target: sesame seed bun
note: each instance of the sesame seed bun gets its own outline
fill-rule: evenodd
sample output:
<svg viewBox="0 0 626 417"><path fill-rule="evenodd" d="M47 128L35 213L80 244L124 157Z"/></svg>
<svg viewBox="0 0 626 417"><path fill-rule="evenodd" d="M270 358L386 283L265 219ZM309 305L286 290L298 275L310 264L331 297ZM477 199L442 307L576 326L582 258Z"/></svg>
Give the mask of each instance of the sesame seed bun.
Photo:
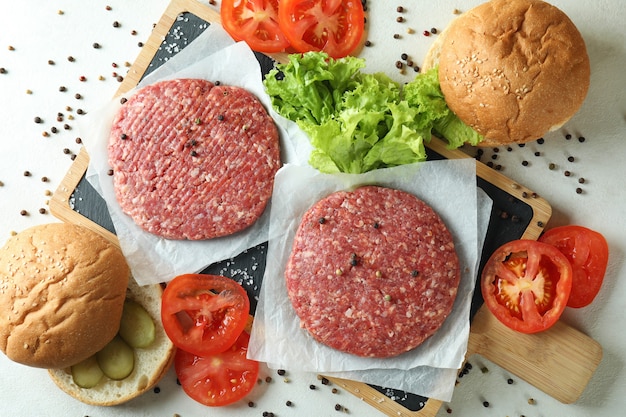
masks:
<svg viewBox="0 0 626 417"><path fill-rule="evenodd" d="M0 349L13 361L30 366L44 368L66 367L85 359L104 347L118 332L130 273L129 268L120 250L98 234L80 226L61 223L51 223L27 229L10 238L0 250Z"/></svg>
<svg viewBox="0 0 626 417"><path fill-rule="evenodd" d="M478 146L495 146L508 143L523 143L538 139L548 132L559 128L579 110L587 94L590 81L590 64L584 40L573 22L558 8L539 0L491 0L465 12L450 24L431 48L422 67L429 68L439 65L439 81L448 106L463 121L486 138Z"/></svg>

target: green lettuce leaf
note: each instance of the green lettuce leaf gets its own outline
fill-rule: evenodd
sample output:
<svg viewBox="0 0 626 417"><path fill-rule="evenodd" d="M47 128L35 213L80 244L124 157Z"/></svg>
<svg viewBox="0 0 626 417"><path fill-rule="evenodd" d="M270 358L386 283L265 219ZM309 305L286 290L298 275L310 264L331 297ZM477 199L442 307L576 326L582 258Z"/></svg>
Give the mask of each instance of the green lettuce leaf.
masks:
<svg viewBox="0 0 626 417"><path fill-rule="evenodd" d="M481 137L466 126L449 110L439 87L436 69L419 75L401 90L400 85L383 73L364 74L365 60L354 57L334 59L322 52L310 52L300 55L290 55L288 63L279 65L267 74L264 83L274 108L281 115L297 123L308 136L313 147L309 162L314 167L322 172L330 173L337 172L360 173L376 169L426 160L424 143L429 141L433 130L445 135L454 135L459 138L449 142L457 147L467 141L473 143Z"/></svg>
<svg viewBox="0 0 626 417"><path fill-rule="evenodd" d="M447 105L438 80L438 68L432 68L426 72L415 77L415 79L405 85L403 92L405 98L411 105L420 109L420 114L431 123L432 129L437 135L447 141L447 147L451 149L456 149L466 143L473 145L478 144L483 138L480 134L464 123L451 111Z"/></svg>

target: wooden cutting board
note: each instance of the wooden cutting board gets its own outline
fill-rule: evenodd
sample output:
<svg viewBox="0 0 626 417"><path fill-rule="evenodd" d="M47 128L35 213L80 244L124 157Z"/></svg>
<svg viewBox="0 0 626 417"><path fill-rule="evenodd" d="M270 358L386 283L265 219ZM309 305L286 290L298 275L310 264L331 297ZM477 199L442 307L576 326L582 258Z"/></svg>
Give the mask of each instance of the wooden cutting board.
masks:
<svg viewBox="0 0 626 417"><path fill-rule="evenodd" d="M548 331L535 335L527 335L514 332L503 325L483 306L477 311L472 320L467 355L479 354L560 401L566 403L575 402L582 393L602 358L602 348L596 341L563 323L559 323ZM117 96L135 87L147 71L165 37L182 13L190 13L212 24L220 24L220 15L214 10L193 0L173 0L168 7L120 86ZM511 238L537 239L551 216L551 208L545 200L523 186L481 163L476 164L478 181L530 206L531 212L524 230ZM73 193L84 176L89 162L89 156L83 148L50 201L50 212L61 220L90 228L119 245L115 234L73 209L71 202ZM389 416L434 417L441 406L441 402L433 399L428 399L416 410L407 408L400 402L392 400L371 385L337 378L328 378L335 383ZM465 158L470 157L459 150L449 151L442 140L434 138L428 146L430 151L444 158ZM286 54L276 54L270 57L284 63Z"/></svg>

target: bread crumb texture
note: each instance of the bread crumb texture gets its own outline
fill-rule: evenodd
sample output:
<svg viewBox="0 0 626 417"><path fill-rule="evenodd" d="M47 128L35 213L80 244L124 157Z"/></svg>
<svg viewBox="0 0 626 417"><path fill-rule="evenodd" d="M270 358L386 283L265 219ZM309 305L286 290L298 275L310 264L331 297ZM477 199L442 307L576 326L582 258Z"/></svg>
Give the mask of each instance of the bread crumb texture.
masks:
<svg viewBox="0 0 626 417"><path fill-rule="evenodd" d="M130 272L127 264L120 250L98 234L80 226L60 223L53 223L30 228L11 237L0 251L0 348L10 359L26 365L45 368L66 367L86 358L99 350L114 337L118 330Z"/></svg>
<svg viewBox="0 0 626 417"><path fill-rule="evenodd" d="M585 99L589 87L590 66L585 44L580 32L564 12L545 2L537 0L492 0L468 11L451 23L441 47L439 59L439 76L443 93L452 111L486 138L486 145L513 142L522 143L537 139L549 131L558 128L576 113Z"/></svg>

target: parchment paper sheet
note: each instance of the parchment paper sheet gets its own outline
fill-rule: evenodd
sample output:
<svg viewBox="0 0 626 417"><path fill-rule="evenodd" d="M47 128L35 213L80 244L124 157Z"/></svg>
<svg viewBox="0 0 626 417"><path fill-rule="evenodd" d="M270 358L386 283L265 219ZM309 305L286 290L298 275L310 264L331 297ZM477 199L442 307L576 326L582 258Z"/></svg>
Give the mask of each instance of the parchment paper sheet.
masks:
<svg viewBox="0 0 626 417"><path fill-rule="evenodd" d="M403 390L447 401L451 397L457 370L462 365L469 335L469 313L478 265L491 210L492 201L476 185L475 161L471 159L432 161L385 169L358 175L348 174L322 174L307 166L285 165L276 176L270 224L270 232L274 238L268 244L267 264L250 340L249 357L265 362L276 368L324 373ZM366 184L376 184L400 189L414 194L435 209L449 228L454 238L462 275L457 298L451 314L437 333L417 348L398 357L385 359L363 358L340 352L317 342L302 328L288 298L284 280L284 270L302 214L314 203L333 192L352 188ZM279 204L286 201L290 204Z"/></svg>
<svg viewBox="0 0 626 417"><path fill-rule="evenodd" d="M122 212L114 193L112 177L107 174L109 170L107 144L112 121L121 104L119 98L106 104L103 108L87 114L79 128L90 157L87 179L102 196L106 202L118 239L136 280L141 285L165 282L180 274L198 272L212 263L236 256L245 250L268 240L270 204L260 219L251 227L234 235L205 241L168 240L152 235L136 225L131 218ZM258 97L277 123L281 140L281 155L283 162L306 163L310 147L306 135L298 129L296 125L273 112L269 98L265 92L259 64L250 48L244 43L235 43L219 25L210 25L201 35L184 49L144 79L137 88L162 80L180 78L198 78L243 87ZM131 96L134 90L125 95Z"/></svg>

